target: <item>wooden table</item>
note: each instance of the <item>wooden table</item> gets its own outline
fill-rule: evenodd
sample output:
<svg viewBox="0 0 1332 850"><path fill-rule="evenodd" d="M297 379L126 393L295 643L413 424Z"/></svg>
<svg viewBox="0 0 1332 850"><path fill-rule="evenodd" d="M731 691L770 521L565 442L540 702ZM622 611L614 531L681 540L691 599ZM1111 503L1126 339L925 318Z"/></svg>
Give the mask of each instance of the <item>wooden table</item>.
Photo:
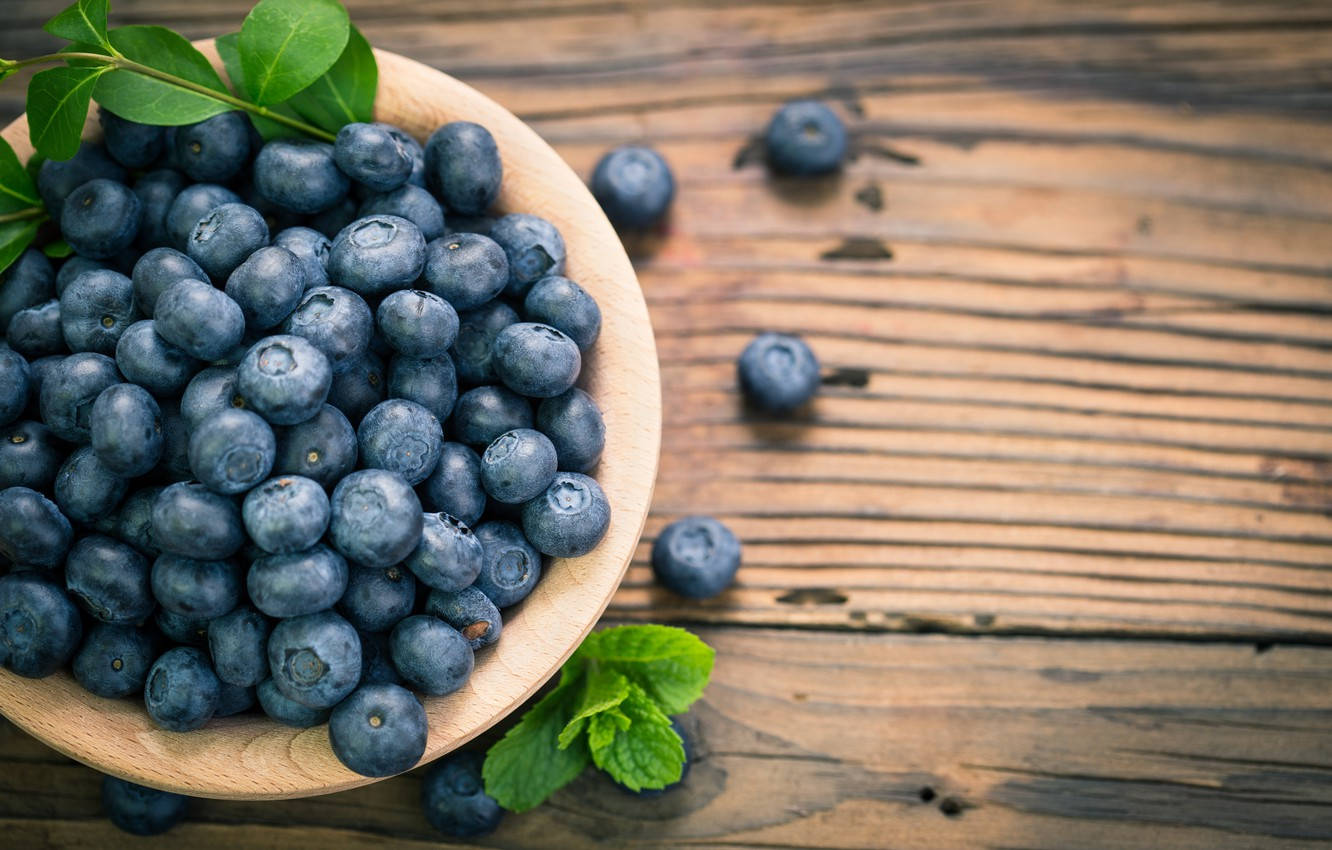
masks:
<svg viewBox="0 0 1332 850"><path fill-rule="evenodd" d="M1332 8L1321 2L753 2L529 0L508 4L361 0L348 5L372 42L449 70L526 118L584 174L610 145L648 139L673 163L681 189L669 227L632 243L658 332L668 413L655 508L639 553L607 618L688 623L719 650L713 685L687 721L700 751L687 788L650 802L627 797L589 773L536 812L510 819L482 846L772 848L1308 848L1332 836L1332 261ZM419 772L353 792L287 803L199 803L172 839L192 848L437 845L417 806ZM118 837L98 815L97 776L6 727L0 735L0 827L9 846L102 846ZM773 181L755 161L750 140L781 101L798 95L827 98L849 118L859 153L839 178L813 182ZM646 553L663 523L689 512L716 513L744 538L746 562L735 588L719 600L689 605L652 586ZM746 340L762 328L804 333L833 379L810 414L792 423L750 419L736 397L733 361ZM249 0L120 0L112 14L121 23L167 23L196 38L236 26ZM48 43L37 29L59 2L9 2L0 55L27 55ZM0 121L21 110L21 85L0 88Z"/></svg>

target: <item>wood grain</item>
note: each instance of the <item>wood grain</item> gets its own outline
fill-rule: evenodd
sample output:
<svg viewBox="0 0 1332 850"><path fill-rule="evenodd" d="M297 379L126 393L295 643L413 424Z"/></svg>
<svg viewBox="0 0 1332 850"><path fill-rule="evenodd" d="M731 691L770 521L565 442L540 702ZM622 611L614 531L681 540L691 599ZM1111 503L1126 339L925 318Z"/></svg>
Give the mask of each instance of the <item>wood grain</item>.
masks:
<svg viewBox="0 0 1332 850"><path fill-rule="evenodd" d="M700 632L718 651L717 671L704 699L686 719L698 753L686 786L652 801L617 792L603 777L589 772L538 810L505 820L496 834L466 846L518 848L586 847L939 848L1034 848L1065 850L1070 847L1308 848L1332 833L1332 649L1279 647L1258 654L1249 646L1134 642L832 634L713 628ZM410 775L348 792L279 804L200 800L170 840L189 846L390 847L438 846L418 807L420 770ZM98 815L96 775L10 733L0 743L0 824L15 846L104 846L117 835Z"/></svg>
<svg viewBox="0 0 1332 850"><path fill-rule="evenodd" d="M606 457L595 472L614 509L610 526L598 549L581 558L553 560L536 590L521 604L505 611L505 639L480 653L472 676L462 689L448 696L425 698L430 733L422 763L447 753L504 718L550 678L596 623L621 578L641 532L651 498L660 441L660 396L657 359L643 297L619 239L580 180L536 134L492 101L450 77L405 58L379 50L380 86L376 101L376 116L424 139L435 127L452 120L474 120L492 130L506 171L496 209L539 213L559 227L568 247L568 270L598 299L606 324L595 350L585 360L580 382L602 407L607 429ZM331 752L326 725L298 731L257 715L217 719L194 733L172 733L154 727L138 702L102 699L85 692L67 673L34 682L0 669L0 711L13 722L61 752L113 775L194 796L269 799L326 793L376 781L347 770ZM22 118L3 132L23 161L32 153ZM210 44L205 47L215 65L221 66Z"/></svg>

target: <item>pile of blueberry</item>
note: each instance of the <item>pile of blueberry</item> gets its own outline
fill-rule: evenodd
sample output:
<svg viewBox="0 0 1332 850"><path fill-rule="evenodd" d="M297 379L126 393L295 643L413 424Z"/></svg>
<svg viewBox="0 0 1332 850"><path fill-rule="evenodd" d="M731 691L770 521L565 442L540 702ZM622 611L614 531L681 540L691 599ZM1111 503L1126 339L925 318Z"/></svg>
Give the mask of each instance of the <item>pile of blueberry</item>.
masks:
<svg viewBox="0 0 1332 850"><path fill-rule="evenodd" d="M423 147L400 129L382 124L348 124L331 144L301 140L261 141L239 111L175 129L132 124L103 111L104 144L85 144L72 160L41 164L38 190L74 254L56 270L42 253L28 250L7 273L0 297L0 516L0 665L27 677L45 677L68 665L84 688L103 697L141 696L155 725L182 732L254 708L297 728L328 722L334 752L350 769L374 777L413 766L426 748L426 715L415 694L447 695L468 681L476 652L500 639L503 609L524 600L542 576L543 558L581 556L596 547L610 523L606 496L591 476L605 443L601 411L574 382L602 324L597 303L564 272L565 243L552 223L531 214L488 215L501 184L501 160L489 131L466 121L442 125Z"/></svg>

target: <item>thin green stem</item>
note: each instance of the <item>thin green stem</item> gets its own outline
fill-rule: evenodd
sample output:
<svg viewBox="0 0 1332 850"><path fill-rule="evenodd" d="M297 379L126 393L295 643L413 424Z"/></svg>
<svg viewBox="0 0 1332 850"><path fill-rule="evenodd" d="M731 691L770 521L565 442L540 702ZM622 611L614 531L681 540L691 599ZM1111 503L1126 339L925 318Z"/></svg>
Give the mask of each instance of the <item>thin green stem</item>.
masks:
<svg viewBox="0 0 1332 850"><path fill-rule="evenodd" d="M13 61L0 60L0 71L12 71L33 65L67 61L72 59L98 62L111 68L125 70L165 82L172 85L213 99L238 109L253 113L312 137L329 142L336 141L333 134L314 126L231 95L124 58L92 53L66 52L48 54L23 60Z"/></svg>
<svg viewBox="0 0 1332 850"><path fill-rule="evenodd" d="M4 214L0 214L0 225L18 221L23 221L47 217L47 211L42 207L30 207L20 210Z"/></svg>

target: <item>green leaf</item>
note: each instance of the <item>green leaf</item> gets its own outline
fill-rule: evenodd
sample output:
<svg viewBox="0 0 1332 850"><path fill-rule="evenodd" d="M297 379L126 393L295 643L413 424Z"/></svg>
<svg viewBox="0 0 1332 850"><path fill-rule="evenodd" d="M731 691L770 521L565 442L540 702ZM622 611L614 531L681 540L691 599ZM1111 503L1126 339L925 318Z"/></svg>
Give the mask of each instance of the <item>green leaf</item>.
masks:
<svg viewBox="0 0 1332 850"><path fill-rule="evenodd" d="M25 169L31 179L35 184L40 172L41 165L47 160L46 156L39 152L34 152L25 165Z"/></svg>
<svg viewBox="0 0 1332 850"><path fill-rule="evenodd" d="M48 257L57 259L69 256L74 252L69 243L63 239L59 239L50 243L43 247L43 253Z"/></svg>
<svg viewBox="0 0 1332 850"><path fill-rule="evenodd" d="M607 743L603 731L595 740L589 732L589 742L594 763L618 782L635 791L645 788L659 789L680 779L685 759L682 740L671 726L670 719L647 692L637 685L631 685L629 694L619 708L629 721L628 729L618 729Z"/></svg>
<svg viewBox="0 0 1332 850"><path fill-rule="evenodd" d="M260 0L246 17L242 25L238 46L243 69L245 90L253 102L260 105L270 105L284 101L311 84L336 62L348 41L350 24L346 11L337 0Z"/></svg>
<svg viewBox="0 0 1332 850"><path fill-rule="evenodd" d="M629 694L630 682L622 674L598 669L588 675L574 705L574 714L559 736L559 747L564 750L580 734L589 718L612 709L619 705Z"/></svg>
<svg viewBox="0 0 1332 850"><path fill-rule="evenodd" d="M370 44L356 28L351 26L346 46L333 66L308 87L291 97L287 103L308 121L330 132L336 132L347 123L372 121L377 84L377 64Z"/></svg>
<svg viewBox="0 0 1332 850"><path fill-rule="evenodd" d="M23 252L33 241L39 227L46 217L29 220L10 222L0 225L0 272L6 270Z"/></svg>
<svg viewBox="0 0 1332 850"><path fill-rule="evenodd" d="M658 625L640 625L615 627L597 632L584 646L583 656L604 668L622 673L646 692L666 714L681 714L700 697L711 673L715 652L698 638L686 630Z"/></svg>
<svg viewBox="0 0 1332 850"><path fill-rule="evenodd" d="M237 43L240 33L231 33L215 38L215 45L234 90L239 96L244 96L245 88L243 83L244 75ZM277 138L298 138L303 136L300 132L288 126L251 112L250 117L256 129L265 141ZM278 104L268 107L270 111L294 118L301 118L298 114L286 104Z"/></svg>
<svg viewBox="0 0 1332 850"><path fill-rule="evenodd" d="M94 95L99 104L124 119L149 124L170 126L195 123L234 108L211 97L128 69L118 69L105 74L98 82ZM167 28L155 26L127 26L110 30L109 37L112 46L130 60L222 94L228 93L222 81L207 59L182 36Z"/></svg>
<svg viewBox="0 0 1332 850"><path fill-rule="evenodd" d="M109 0L79 0L56 15L44 25L43 29L52 35L76 42L93 42L107 47L107 25Z"/></svg>
<svg viewBox="0 0 1332 850"><path fill-rule="evenodd" d="M71 158L78 150L93 88L104 68L56 67L39 72L34 75L28 86L26 107L29 123L30 138L34 147L51 159L64 160Z"/></svg>
<svg viewBox="0 0 1332 850"><path fill-rule="evenodd" d="M33 177L20 162L15 152L8 142L0 137L0 213L14 212L20 209L43 205L36 190Z"/></svg>
<svg viewBox="0 0 1332 850"><path fill-rule="evenodd" d="M535 807L577 776L589 762L589 754L585 743L580 738L564 749L557 748L558 736L571 714L575 694L573 689L560 686L536 703L508 733L488 750L483 770L486 793L509 811L522 812Z"/></svg>

